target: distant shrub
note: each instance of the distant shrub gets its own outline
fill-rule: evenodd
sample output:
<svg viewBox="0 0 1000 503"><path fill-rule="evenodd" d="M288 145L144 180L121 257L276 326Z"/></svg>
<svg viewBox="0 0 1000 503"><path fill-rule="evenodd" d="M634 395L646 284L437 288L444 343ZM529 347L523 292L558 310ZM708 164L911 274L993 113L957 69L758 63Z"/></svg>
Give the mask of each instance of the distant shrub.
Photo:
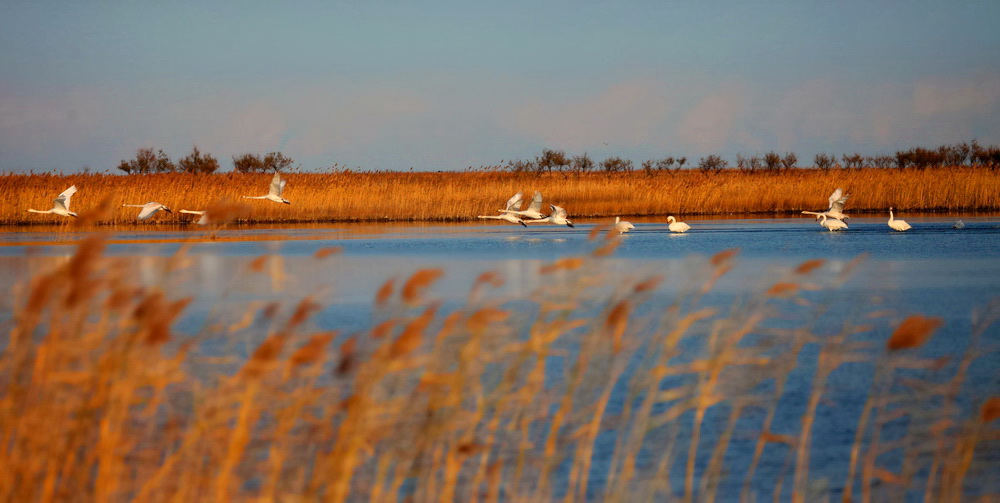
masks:
<svg viewBox="0 0 1000 503"><path fill-rule="evenodd" d="M815 155L814 160L814 166L820 169L827 170L833 167L836 161L835 157L824 153L820 153Z"/></svg>
<svg viewBox="0 0 1000 503"><path fill-rule="evenodd" d="M765 168L769 171L776 171L780 170L782 165L781 162L782 160L780 155L773 151L770 151L763 156L763 161Z"/></svg>
<svg viewBox="0 0 1000 503"><path fill-rule="evenodd" d="M792 152L789 152L781 159L782 167L786 170L796 169L797 165L798 159L796 154Z"/></svg>
<svg viewBox="0 0 1000 503"><path fill-rule="evenodd" d="M736 159L736 168L742 172L751 173L760 171L765 166L765 159L756 154L748 156L745 156L741 154L737 154Z"/></svg>
<svg viewBox="0 0 1000 503"><path fill-rule="evenodd" d="M565 152L561 150L543 149L542 155L535 158L535 166L539 173L544 172L550 173L554 170L560 172L569 167L571 163Z"/></svg>
<svg viewBox="0 0 1000 503"><path fill-rule="evenodd" d="M610 173L623 172L630 172L634 170L634 165L632 161L615 156L606 159L600 164L603 171Z"/></svg>
<svg viewBox="0 0 1000 503"><path fill-rule="evenodd" d="M281 171L285 170L295 162L292 159L279 152L272 152L262 156L248 153L233 157L233 166L235 171L244 173L249 172L262 172Z"/></svg>
<svg viewBox="0 0 1000 503"><path fill-rule="evenodd" d="M676 161L673 157L669 156L656 161L655 166L657 170L670 170L673 166Z"/></svg>
<svg viewBox="0 0 1000 503"><path fill-rule="evenodd" d="M192 151L188 156L183 158L178 161L178 166L180 171L190 173L213 173L217 171L220 166L217 160L210 154L202 154L199 150L197 146L194 146Z"/></svg>
<svg viewBox="0 0 1000 503"><path fill-rule="evenodd" d="M843 166L847 168L859 168L863 167L865 159L860 153L855 153L850 155L846 154L842 155Z"/></svg>
<svg viewBox="0 0 1000 503"><path fill-rule="evenodd" d="M573 172L578 173L582 173L592 171L595 167L595 163L586 152L583 154L572 158L570 165Z"/></svg>
<svg viewBox="0 0 1000 503"><path fill-rule="evenodd" d="M895 159L893 156L883 155L874 155L866 158L865 162L868 166L878 168L892 168L895 164Z"/></svg>
<svg viewBox="0 0 1000 503"><path fill-rule="evenodd" d="M717 155L709 155L709 156L701 158L698 165L699 170L706 173L722 171L728 167L728 162Z"/></svg>
<svg viewBox="0 0 1000 503"><path fill-rule="evenodd" d="M643 171L647 176L652 176L655 172L655 162L651 160L647 160L642 162L641 166Z"/></svg>
<svg viewBox="0 0 1000 503"><path fill-rule="evenodd" d="M152 148L138 148L135 158L127 161L122 159L117 169L129 174L139 174L158 173L175 172L177 168L170 160L166 153L162 150L158 150L155 154Z"/></svg>
<svg viewBox="0 0 1000 503"><path fill-rule="evenodd" d="M749 158L741 154L736 154L736 167L739 171L746 172L752 172L753 170L749 161Z"/></svg>
<svg viewBox="0 0 1000 503"><path fill-rule="evenodd" d="M671 170L676 161L671 155L657 160L647 160L642 163L642 167L645 172L650 175L656 172L662 172Z"/></svg>
<svg viewBox="0 0 1000 503"><path fill-rule="evenodd" d="M962 143L953 145L949 147L945 146L939 147L942 149L947 149L946 156L948 166L949 165L956 166L963 165L970 160L972 153L972 147L967 143Z"/></svg>
<svg viewBox="0 0 1000 503"><path fill-rule="evenodd" d="M510 171L516 173L526 173L533 172L536 170L534 161L518 160L509 160L506 167Z"/></svg>
<svg viewBox="0 0 1000 503"><path fill-rule="evenodd" d="M1000 167L1000 147L994 146L988 146L984 147L979 145L975 140L971 143L970 152L970 159L973 165L985 166L993 168Z"/></svg>

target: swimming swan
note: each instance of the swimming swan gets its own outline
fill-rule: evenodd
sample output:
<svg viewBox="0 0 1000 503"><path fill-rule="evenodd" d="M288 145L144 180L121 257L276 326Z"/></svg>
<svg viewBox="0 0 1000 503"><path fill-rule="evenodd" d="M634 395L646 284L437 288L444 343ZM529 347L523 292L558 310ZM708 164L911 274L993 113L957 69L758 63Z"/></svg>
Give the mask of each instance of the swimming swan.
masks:
<svg viewBox="0 0 1000 503"><path fill-rule="evenodd" d="M838 231L844 229L848 229L848 225L842 221L836 218L828 220L828 216L824 213L819 215L823 221L819 224L826 228L830 231Z"/></svg>
<svg viewBox="0 0 1000 503"><path fill-rule="evenodd" d="M678 233L684 233L692 228L687 224L683 222L676 221L676 218L672 216L668 216L667 220L669 223L668 228L671 232Z"/></svg>
<svg viewBox="0 0 1000 503"><path fill-rule="evenodd" d="M896 231L902 232L911 229L911 227L908 223L903 220L894 219L893 214L893 209L891 206L889 209L890 216L888 222L888 226L892 229Z"/></svg>
<svg viewBox="0 0 1000 503"><path fill-rule="evenodd" d="M629 222L625 221L620 221L620 217L616 217L614 226L615 230L619 232L619 234L623 234L628 232L632 229L634 229L634 225Z"/></svg>

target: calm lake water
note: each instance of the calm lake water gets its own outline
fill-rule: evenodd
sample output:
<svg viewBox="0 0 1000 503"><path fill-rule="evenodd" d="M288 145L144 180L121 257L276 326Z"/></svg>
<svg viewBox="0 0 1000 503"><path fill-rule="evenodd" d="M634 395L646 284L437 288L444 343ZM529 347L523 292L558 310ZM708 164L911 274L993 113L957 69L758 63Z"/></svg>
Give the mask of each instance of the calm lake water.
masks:
<svg viewBox="0 0 1000 503"><path fill-rule="evenodd" d="M526 291L538 285L537 267L560 257L587 254L596 247L587 237L595 224L584 221L574 229L552 226L522 227L504 224L359 224L255 227L220 230L216 240L203 240L211 233L197 227L153 226L101 233L109 238L108 255L133 258L138 275L146 282L160 281L161 258L174 254L188 239L194 270L198 271L186 285L204 299L233 294L234 285L240 285L238 296L264 299L303 295L330 286L332 303L369 303L378 287L387 279L406 276L423 267L441 267L447 271L438 294L444 298L463 298L475 274L492 269L507 275L509 292ZM631 219L637 228L625 236L606 267L618 274L666 274L668 278L684 276L690 256L709 256L732 247L740 250L737 268L719 286L719 290L735 292L757 289L765 282L770 268L792 266L807 259L826 258L832 271L863 255L866 262L846 287L860 296L885 295L890 307L959 321L967 318L972 309L1000 295L1000 217L961 217L965 228L953 229L957 217L906 217L914 228L904 233L890 231L883 218L853 218L848 231L828 232L807 218L724 219L686 220L694 226L687 234L670 234L664 222ZM74 251L73 242L95 233L29 228L0 234L0 285L7 287L22 281L50 258L69 257ZM278 292L268 280L247 285L246 263L264 253L281 256L287 277ZM344 252L320 264L310 258L317 250L336 246Z"/></svg>
<svg viewBox="0 0 1000 503"><path fill-rule="evenodd" d="M598 246L587 238L596 221L581 220L575 229L551 226L522 227L492 222L466 224L261 226L220 230L208 241L209 231L194 227L153 226L108 232L107 255L125 257L142 283L172 285L175 296L194 295L198 300L176 327L181 331L197 331L216 302L278 301L292 304L306 295L317 295L326 306L315 319L318 328L355 332L370 327L374 292L389 278L403 279L422 267L443 268L445 275L432 292L448 305L462 302L479 272L498 270L507 280L499 294L522 298L547 281L558 281L558 277L538 276L539 266L562 257L588 254ZM822 274L836 274L860 255L866 258L843 286L824 298L830 308L817 328L835 331L846 320L859 319L874 309L887 310L893 323L916 313L942 318L945 324L922 351L926 356L957 355L966 347L975 313L1000 296L1000 216L906 216L913 229L902 234L889 230L883 217L850 219L850 230L830 233L808 218L686 219L693 229L685 234L670 234L663 219L631 219L636 229L621 238L618 250L601 265L609 277L665 276L666 280L648 310L670 303L696 272L698 260L735 247L740 250L733 269L702 302L724 308L765 290L779 275L807 259L827 259ZM816 437L826 439L813 476L842 481L859 410L875 369L855 366L831 376L829 399L845 404L817 426ZM28 228L0 234L0 287L9 292L32 275L72 255L72 242L91 234L57 229ZM974 364L966 381L976 385L962 394L966 404L1000 393L1000 361L989 357ZM807 350L800 364L801 375L790 384L790 400L805 401L815 363ZM181 277L163 276L165 260L186 245L190 264ZM279 257L267 267L280 268L281 274L249 274L248 264L263 253ZM739 476L734 485L720 488L719 501L727 501L739 494ZM748 458L753 443L734 441L735 459ZM776 419L775 432L798 420L794 406L788 414ZM320 261L312 257L317 250L339 246L343 252ZM996 325L985 336L995 344L1000 340ZM780 470L781 462L760 467L761 473ZM983 491L1000 491L1000 482L986 482ZM0 316L9 320L11 298L7 298ZM613 449L613 443L597 444L598 459L602 449ZM1000 467L996 455L986 466ZM965 228L952 228L960 217Z"/></svg>

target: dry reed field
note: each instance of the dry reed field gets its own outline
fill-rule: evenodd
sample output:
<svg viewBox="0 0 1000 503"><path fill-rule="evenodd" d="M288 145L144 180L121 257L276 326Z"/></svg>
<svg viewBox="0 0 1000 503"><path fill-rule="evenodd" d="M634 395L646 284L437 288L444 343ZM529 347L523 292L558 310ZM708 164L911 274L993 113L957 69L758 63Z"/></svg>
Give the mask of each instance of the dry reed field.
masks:
<svg viewBox="0 0 1000 503"><path fill-rule="evenodd" d="M753 296L724 308L707 302L717 282L740 262L734 249L694 261L688 278L611 278L599 271L618 241L596 239L592 255L567 257L541 266L537 274L550 278L541 289L512 298L496 295L505 277L487 271L473 281L467 298L457 307L440 303L434 285L447 270L426 269L378 288L368 329L353 334L318 328L312 320L322 306L310 295L284 305L230 302L212 309L194 334L175 329L194 299L174 297L170 287L190 273L184 249L164 263L162 284L138 286L123 257L105 256L101 238L87 238L71 258L36 272L16 293L9 335L0 358L0 501L582 501L771 501L995 501L1000 492L996 477L1000 397L988 397L967 377L976 364L996 358L997 304L975 311L972 332L958 341L952 358L932 358L921 353L942 322L916 313L884 313L861 305L854 320L825 309L859 260L837 272L818 259L783 268ZM863 407L840 413L833 376L861 365L874 368L874 379L860 397ZM247 276L281 275L279 257L264 255L249 263ZM252 344L247 357L211 353L212 344ZM830 455L830 430L852 432L838 455ZM659 294L667 279L683 285L676 297ZM337 261L337 250L324 249L308 260ZM804 383L806 390L795 399L788 390ZM836 314L835 330L821 320Z"/></svg>
<svg viewBox="0 0 1000 503"><path fill-rule="evenodd" d="M136 175L78 174L72 175L0 175L0 225L63 222L61 216L29 214L27 208L48 210L54 197L74 183L80 191L72 198L72 206L88 223L115 224L134 222L139 209L120 207L124 204L142 204L154 200L175 209L203 210L221 202L240 203L246 210L237 218L242 221L277 222L468 220L480 215L495 215L507 199L520 190L528 201L536 190L543 192L545 202L564 206L572 217L647 216L747 213L785 214L826 208L828 195L839 186L849 194L848 212L885 212L890 205L901 211L992 210L1000 209L1000 171L983 168L955 167L945 168L794 170L776 173L750 173L728 170L711 174L695 170L642 173L528 174L481 171L450 173L384 173L340 172L323 174L295 173L286 175L288 182L284 195L292 205L239 198L266 194L271 175L230 173L206 175L180 173ZM161 212L146 223L179 222L191 217Z"/></svg>

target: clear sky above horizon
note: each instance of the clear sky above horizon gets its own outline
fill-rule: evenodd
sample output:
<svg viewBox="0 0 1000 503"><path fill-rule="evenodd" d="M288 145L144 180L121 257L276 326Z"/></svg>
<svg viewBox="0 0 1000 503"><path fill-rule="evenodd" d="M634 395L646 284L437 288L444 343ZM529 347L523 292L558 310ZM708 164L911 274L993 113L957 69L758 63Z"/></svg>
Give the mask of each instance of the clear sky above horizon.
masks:
<svg viewBox="0 0 1000 503"><path fill-rule="evenodd" d="M338 165L368 169L453 170L531 157L550 147L599 159L618 154L638 162L670 155L700 156L794 150L807 165L815 153L877 153L977 139L982 143L1000 144L1000 1L927 2L923 1L771 2L539 2L197 2L180 0L169 2L0 2L0 171L111 169L145 145L164 150L176 160L196 146L216 156L227 170L235 153L281 151L310 171Z"/></svg>

